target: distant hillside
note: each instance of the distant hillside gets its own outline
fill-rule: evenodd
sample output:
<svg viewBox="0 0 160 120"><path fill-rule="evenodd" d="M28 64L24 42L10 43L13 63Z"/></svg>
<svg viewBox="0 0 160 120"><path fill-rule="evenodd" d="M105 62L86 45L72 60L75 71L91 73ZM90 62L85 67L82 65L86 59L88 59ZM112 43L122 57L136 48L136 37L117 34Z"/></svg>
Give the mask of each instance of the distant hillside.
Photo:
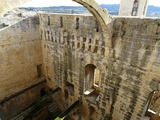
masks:
<svg viewBox="0 0 160 120"><path fill-rule="evenodd" d="M101 7L104 8L105 8L109 11L118 10L119 12L119 9L120 5L118 4L112 4L108 5L104 4L101 4Z"/></svg>
<svg viewBox="0 0 160 120"><path fill-rule="evenodd" d="M90 14L90 13L87 9L82 6L53 6L49 7L37 7L21 8L19 9L23 9L31 11L45 11L51 13L60 13L75 14ZM108 10L109 14L114 15L118 15L119 10L120 6L119 4L109 4L111 5L102 4L101 6L102 8L106 8ZM160 7L152 6L149 5L148 8L147 15L145 16L152 17L160 17Z"/></svg>

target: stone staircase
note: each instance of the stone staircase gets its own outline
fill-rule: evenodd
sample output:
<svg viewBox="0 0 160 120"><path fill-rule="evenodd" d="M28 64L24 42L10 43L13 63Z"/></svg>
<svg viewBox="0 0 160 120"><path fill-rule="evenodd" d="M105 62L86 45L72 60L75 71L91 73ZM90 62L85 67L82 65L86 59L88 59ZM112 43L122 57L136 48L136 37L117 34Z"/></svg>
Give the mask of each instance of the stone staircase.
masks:
<svg viewBox="0 0 160 120"><path fill-rule="evenodd" d="M57 116L61 114L62 111L60 110L56 103L53 99L48 99L46 107L48 111L48 114L46 120L54 120Z"/></svg>
<svg viewBox="0 0 160 120"><path fill-rule="evenodd" d="M36 107L34 109L30 108L24 112L22 114L18 115L11 120L28 120L41 118L41 120L54 120L57 116L61 114L62 111L59 109L55 101L50 97L48 98L42 103Z"/></svg>

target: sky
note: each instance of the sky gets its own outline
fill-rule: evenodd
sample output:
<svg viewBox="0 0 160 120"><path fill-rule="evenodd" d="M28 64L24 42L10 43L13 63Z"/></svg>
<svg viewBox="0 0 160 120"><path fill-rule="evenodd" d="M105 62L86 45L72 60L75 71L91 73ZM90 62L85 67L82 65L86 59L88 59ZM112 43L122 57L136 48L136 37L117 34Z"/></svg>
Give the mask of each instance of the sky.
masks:
<svg viewBox="0 0 160 120"><path fill-rule="evenodd" d="M40 7L55 6L63 6L61 5L66 6L77 6L81 5L77 3L72 1L73 0L32 0L32 1L27 3L22 6L23 7ZM120 2L120 0L94 0L99 4L119 4ZM160 0L149 0L149 5L159 6L160 8Z"/></svg>

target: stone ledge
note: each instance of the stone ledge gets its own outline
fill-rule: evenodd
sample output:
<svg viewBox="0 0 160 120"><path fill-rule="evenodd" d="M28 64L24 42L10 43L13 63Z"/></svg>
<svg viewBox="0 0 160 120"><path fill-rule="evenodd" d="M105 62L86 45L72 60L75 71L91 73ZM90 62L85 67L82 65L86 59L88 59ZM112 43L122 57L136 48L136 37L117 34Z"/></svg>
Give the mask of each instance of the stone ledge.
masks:
<svg viewBox="0 0 160 120"><path fill-rule="evenodd" d="M1 105L6 102L15 97L16 97L21 94L39 85L46 82L46 80L44 78L42 79L38 82L34 84L19 91L9 96L4 98L1 100L0 101L0 105Z"/></svg>

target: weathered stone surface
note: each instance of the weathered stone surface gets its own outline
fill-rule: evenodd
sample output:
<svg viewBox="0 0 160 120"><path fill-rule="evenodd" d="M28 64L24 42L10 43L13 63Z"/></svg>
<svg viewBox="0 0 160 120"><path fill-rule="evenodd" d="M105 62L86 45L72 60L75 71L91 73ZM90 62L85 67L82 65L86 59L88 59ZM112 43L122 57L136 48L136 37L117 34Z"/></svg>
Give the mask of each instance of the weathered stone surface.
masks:
<svg viewBox="0 0 160 120"><path fill-rule="evenodd" d="M38 27L38 19L35 17L31 18L29 18L22 21L12 26L6 28L0 31L0 55L1 53L0 62L0 76L1 80L0 89L1 93L0 95L0 99L3 99L4 97L22 89L23 88L36 82L37 76L37 65L42 64L41 44L39 32Z"/></svg>
<svg viewBox="0 0 160 120"><path fill-rule="evenodd" d="M94 16L51 14L39 14L39 20L34 18L29 18L18 23L12 26L7 27L0 31L0 79L1 77L0 91L2 91L0 95L0 100L7 96L35 83L38 77L37 70L37 65L41 65L44 70L44 76L47 80L47 85L51 88L61 87L62 91L56 98L62 111L66 109L78 99L82 99L82 105L72 113L80 117L85 120L91 119L96 120L104 119L121 120L139 120L144 116L150 93L159 90L160 74L159 76L160 68L159 70L160 60L159 61L160 20L148 18L145 19L129 17L116 17L113 19L106 15L102 9L98 10L93 1L85 0L75 0L88 8L92 12ZM160 113L158 109L160 105L159 100L152 100L156 97L152 97L151 103L150 108ZM95 68L100 70L100 78L95 85ZM86 86L89 87L87 91L85 90ZM99 10L101 14L95 13ZM89 68L86 66L94 66ZM89 94L83 94L89 92L91 93Z"/></svg>
<svg viewBox="0 0 160 120"><path fill-rule="evenodd" d="M146 15L148 4L148 0L129 0L127 3L125 0L121 0L120 5L119 15L122 16L133 16L144 17Z"/></svg>
<svg viewBox="0 0 160 120"><path fill-rule="evenodd" d="M44 59L45 73L46 77L48 77L48 83L53 84L53 86L60 86L64 91L68 91L69 96L66 101L63 95L61 97L64 104L62 109L66 108L81 96L84 105L80 109L80 113L84 119L88 119L91 117L96 120L103 118L107 115L114 120L136 120L141 119L149 94L156 89L151 89L151 86L158 86L152 82L152 79L159 81L159 68L155 69L159 64L155 64L154 60L158 62L157 51L158 45L156 37L157 27L160 21L153 19L127 18L114 18L113 25L114 32L111 39L112 43L111 49L105 42L107 39L103 37L106 33L102 31L96 31L96 20L91 16L66 15L48 14L40 14L40 26L42 37L42 46ZM101 71L101 77L99 87L99 93L89 97L84 95L85 75L85 66L89 64L93 64ZM66 89L69 84L74 85L73 95ZM76 19L79 18L78 29L76 29ZM50 24L48 24L48 15L50 20ZM63 26L60 24L63 20ZM98 89L93 86L93 88Z"/></svg>

